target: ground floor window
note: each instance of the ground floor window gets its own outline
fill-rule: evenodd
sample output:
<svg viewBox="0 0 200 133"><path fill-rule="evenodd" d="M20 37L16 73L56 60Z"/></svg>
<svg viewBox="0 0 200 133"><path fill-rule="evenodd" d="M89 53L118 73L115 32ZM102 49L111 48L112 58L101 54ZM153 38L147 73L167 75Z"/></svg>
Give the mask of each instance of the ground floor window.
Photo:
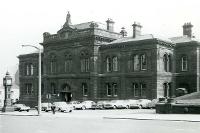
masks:
<svg viewBox="0 0 200 133"><path fill-rule="evenodd" d="M88 96L88 88L86 83L82 83L83 96Z"/></svg>
<svg viewBox="0 0 200 133"><path fill-rule="evenodd" d="M117 88L117 83L113 83L112 87L113 85L113 95L116 96L118 95Z"/></svg>
<svg viewBox="0 0 200 133"><path fill-rule="evenodd" d="M132 85L134 97L146 97L146 84L144 83L138 83L134 82L133 84L132 82Z"/></svg>
<svg viewBox="0 0 200 133"><path fill-rule="evenodd" d="M112 91L111 89L111 85L108 83L106 83L107 95L107 96L111 96L112 94L111 90Z"/></svg>
<svg viewBox="0 0 200 133"><path fill-rule="evenodd" d="M31 95L29 94L33 94L33 85L31 83L27 83L26 85L25 83L26 93L26 94Z"/></svg>

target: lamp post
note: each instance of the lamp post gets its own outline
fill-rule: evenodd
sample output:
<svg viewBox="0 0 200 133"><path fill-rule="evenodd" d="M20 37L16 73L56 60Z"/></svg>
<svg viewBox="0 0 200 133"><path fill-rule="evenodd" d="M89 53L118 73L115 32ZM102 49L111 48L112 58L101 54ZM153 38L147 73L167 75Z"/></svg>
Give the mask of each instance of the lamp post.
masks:
<svg viewBox="0 0 200 133"><path fill-rule="evenodd" d="M14 107L12 106L11 99L11 93L12 79L9 73L7 72L5 77L3 79L3 84L5 88L5 96L3 110L1 111L6 112L10 112L14 111Z"/></svg>
<svg viewBox="0 0 200 133"><path fill-rule="evenodd" d="M42 114L41 113L41 49L35 46L31 45L22 45L22 47L32 47L38 50L39 57L39 61L38 74L38 115Z"/></svg>

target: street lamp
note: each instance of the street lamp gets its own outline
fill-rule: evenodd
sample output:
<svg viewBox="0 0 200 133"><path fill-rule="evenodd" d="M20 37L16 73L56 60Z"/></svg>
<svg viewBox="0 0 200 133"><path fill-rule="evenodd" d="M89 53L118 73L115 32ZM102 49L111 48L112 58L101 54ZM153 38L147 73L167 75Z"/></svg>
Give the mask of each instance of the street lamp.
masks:
<svg viewBox="0 0 200 133"><path fill-rule="evenodd" d="M22 45L22 47L32 47L38 50L39 57L39 61L38 74L38 115L42 114L41 113L41 49L35 46L31 45Z"/></svg>

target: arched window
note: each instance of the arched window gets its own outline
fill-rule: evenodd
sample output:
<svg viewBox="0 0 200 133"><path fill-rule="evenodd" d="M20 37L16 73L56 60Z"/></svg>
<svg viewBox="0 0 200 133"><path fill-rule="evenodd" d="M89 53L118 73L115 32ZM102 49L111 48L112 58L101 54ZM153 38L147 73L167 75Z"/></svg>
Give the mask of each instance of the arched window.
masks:
<svg viewBox="0 0 200 133"><path fill-rule="evenodd" d="M168 71L168 63L169 59L168 61L168 55L166 53L163 57L164 69L165 73L166 72Z"/></svg>
<svg viewBox="0 0 200 133"><path fill-rule="evenodd" d="M141 70L147 70L147 61L145 53L144 55L143 53L140 57L140 62Z"/></svg>
<svg viewBox="0 0 200 133"><path fill-rule="evenodd" d="M51 74L56 73L56 68L57 70L56 65L56 57L53 53L50 58L50 72Z"/></svg>
<svg viewBox="0 0 200 133"><path fill-rule="evenodd" d="M181 70L183 71L187 71L188 67L188 59L186 55L183 55L181 58Z"/></svg>
<svg viewBox="0 0 200 133"><path fill-rule="evenodd" d="M65 56L64 67L64 71L67 72L71 72L72 70L72 55L68 53L66 53Z"/></svg>
<svg viewBox="0 0 200 133"><path fill-rule="evenodd" d="M81 72L89 72L90 66L90 60L89 53L87 52L81 52Z"/></svg>
<svg viewBox="0 0 200 133"><path fill-rule="evenodd" d="M134 55L133 58L133 70L135 71L139 71L140 67L139 55Z"/></svg>
<svg viewBox="0 0 200 133"><path fill-rule="evenodd" d="M164 83L163 86L164 93L164 97L168 97L168 83Z"/></svg>
<svg viewBox="0 0 200 133"><path fill-rule="evenodd" d="M30 64L30 75L33 75L34 71L34 69L33 64Z"/></svg>
<svg viewBox="0 0 200 133"><path fill-rule="evenodd" d="M111 58L110 57L106 57L106 68L107 72L111 72L112 68Z"/></svg>
<svg viewBox="0 0 200 133"><path fill-rule="evenodd" d="M115 55L112 59L113 72L114 71L118 71L118 59Z"/></svg>
<svg viewBox="0 0 200 133"><path fill-rule="evenodd" d="M26 64L26 74L28 77L29 73L29 64Z"/></svg>

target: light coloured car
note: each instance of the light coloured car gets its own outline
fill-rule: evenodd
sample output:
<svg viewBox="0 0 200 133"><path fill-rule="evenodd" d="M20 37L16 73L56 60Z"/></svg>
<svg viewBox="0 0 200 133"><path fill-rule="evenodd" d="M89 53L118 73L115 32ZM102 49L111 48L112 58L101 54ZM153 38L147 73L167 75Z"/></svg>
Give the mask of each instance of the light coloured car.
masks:
<svg viewBox="0 0 200 133"><path fill-rule="evenodd" d="M43 111L47 112L52 110L51 109L52 104L50 103L41 103L42 112Z"/></svg>
<svg viewBox="0 0 200 133"><path fill-rule="evenodd" d="M14 104L13 107L14 105L14 110L17 111L22 112L20 111L25 111L29 112L30 108L31 107L24 105L26 104Z"/></svg>
<svg viewBox="0 0 200 133"><path fill-rule="evenodd" d="M69 104L73 106L73 109L82 109L82 105L81 102L77 101L70 101Z"/></svg>
<svg viewBox="0 0 200 133"><path fill-rule="evenodd" d="M139 99L138 102L138 106L139 104L140 108L148 108L148 104L152 101L151 100L145 99Z"/></svg>
<svg viewBox="0 0 200 133"><path fill-rule="evenodd" d="M55 110L57 111L64 112L72 112L73 108L73 106L69 104L68 104L65 102L54 102L52 106L55 106Z"/></svg>
<svg viewBox="0 0 200 133"><path fill-rule="evenodd" d="M127 105L124 103L124 100L112 100L104 104L104 108L107 109L119 109L126 108Z"/></svg>
<svg viewBox="0 0 200 133"><path fill-rule="evenodd" d="M151 108L155 108L156 104L160 101L158 99L154 99L149 103L148 104L148 108L153 109Z"/></svg>
<svg viewBox="0 0 200 133"><path fill-rule="evenodd" d="M83 101L81 104L81 109L85 110L86 109L95 109L96 107L96 103L93 101L87 100L89 101Z"/></svg>
<svg viewBox="0 0 200 133"><path fill-rule="evenodd" d="M127 99L129 100L124 100L124 103L127 109L132 109L139 108L138 101L139 100L131 99Z"/></svg>

